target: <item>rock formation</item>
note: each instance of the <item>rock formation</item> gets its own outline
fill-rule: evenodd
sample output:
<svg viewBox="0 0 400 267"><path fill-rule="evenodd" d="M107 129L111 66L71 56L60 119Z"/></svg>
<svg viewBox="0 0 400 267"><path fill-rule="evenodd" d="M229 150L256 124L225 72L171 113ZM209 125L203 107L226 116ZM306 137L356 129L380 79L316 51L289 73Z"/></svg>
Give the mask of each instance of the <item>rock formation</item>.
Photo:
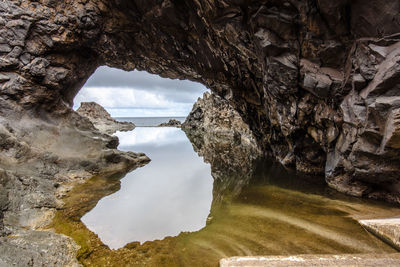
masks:
<svg viewBox="0 0 400 267"><path fill-rule="evenodd" d="M80 106L77 111L81 115L88 118L99 131L104 132L108 134L112 134L118 131L129 131L134 129L135 125L131 122L120 122L113 119L109 113L100 105L94 102L82 102Z"/></svg>
<svg viewBox="0 0 400 267"><path fill-rule="evenodd" d="M247 184L254 175L255 168L258 162L262 157L262 151L259 149L255 139L247 124L245 124L239 114L230 105L228 101L212 93L206 92L193 106L192 110L181 127L192 143L195 151L207 162L211 165L212 175L214 179L213 196L213 202L217 203L227 198L233 197L239 194L243 186Z"/></svg>
<svg viewBox="0 0 400 267"><path fill-rule="evenodd" d="M116 148L119 142L117 137L110 136L97 130L89 120L73 112L74 119L70 121L46 121L28 115L15 113L13 116L19 120L10 120L0 117L0 266L77 266L76 253L78 246L68 237L48 231L48 226L51 222L57 209L63 208L62 198L70 189L74 185L85 181L95 175L101 175L119 172L127 172L150 161L144 154L118 151Z"/></svg>
<svg viewBox="0 0 400 267"><path fill-rule="evenodd" d="M348 194L399 202L400 140L399 113L400 81L400 0L338 1L319 0L255 1L233 0L216 1L136 0L84 0L80 1L22 0L5 0L0 3L0 58L0 115L10 121L17 121L22 114L47 122L59 124L69 120L79 126L79 119L71 109L74 96L97 67L103 65L129 70L144 70L171 78L187 79L200 82L230 102L249 126L262 150L271 156L301 172L324 175L329 185Z"/></svg>
<svg viewBox="0 0 400 267"><path fill-rule="evenodd" d="M166 123L162 123L157 126L160 127L175 127L180 128L181 126L181 122L177 120L173 119L171 119Z"/></svg>
<svg viewBox="0 0 400 267"><path fill-rule="evenodd" d="M247 150L246 155L252 158L256 158L262 155L262 153L257 144L253 134L246 123L242 119L237 111L235 111L228 101L213 93L207 92L203 94L203 98L199 98L193 106L192 110L187 117L185 121L182 125L182 129L191 136L197 136L202 139L211 141L216 144L235 144L239 146L244 150ZM241 155L237 155L237 160ZM234 156L231 160L236 160Z"/></svg>

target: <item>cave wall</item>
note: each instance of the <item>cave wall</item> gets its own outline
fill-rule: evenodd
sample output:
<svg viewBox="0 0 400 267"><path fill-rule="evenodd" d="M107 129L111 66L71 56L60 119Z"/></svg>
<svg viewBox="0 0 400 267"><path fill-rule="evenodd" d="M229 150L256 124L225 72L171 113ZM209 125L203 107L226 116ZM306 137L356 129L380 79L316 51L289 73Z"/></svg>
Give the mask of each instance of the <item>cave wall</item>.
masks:
<svg viewBox="0 0 400 267"><path fill-rule="evenodd" d="M71 109L74 97L85 82L98 66L106 65L127 70L144 70L166 77L198 81L229 101L249 125L263 151L279 160L283 164L309 174L324 174L329 185L340 191L359 196L366 196L399 202L398 186L400 166L400 0L290 0L286 1L270 0L249 1L239 0L78 0L5 0L0 3L0 115L4 118L12 118L24 113L50 121L71 120L77 117Z"/></svg>

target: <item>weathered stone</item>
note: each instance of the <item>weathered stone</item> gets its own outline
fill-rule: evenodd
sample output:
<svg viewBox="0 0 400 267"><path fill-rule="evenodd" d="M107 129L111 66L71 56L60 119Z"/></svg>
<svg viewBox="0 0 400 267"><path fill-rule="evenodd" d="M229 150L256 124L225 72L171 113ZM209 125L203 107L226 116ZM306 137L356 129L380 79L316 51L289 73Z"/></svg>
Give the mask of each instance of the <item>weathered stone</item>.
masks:
<svg viewBox="0 0 400 267"><path fill-rule="evenodd" d="M10 77L4 74L1 74L0 72L0 82L3 82L11 80L10 79Z"/></svg>
<svg viewBox="0 0 400 267"><path fill-rule="evenodd" d="M343 255L305 255L283 256L264 256L242 257L235 257L223 259L220 262L220 267L238 267L245 266L247 267L254 266L260 267L267 266L322 266L364 266L387 266L394 267L400 265L400 255L396 254L347 254Z"/></svg>
<svg viewBox="0 0 400 267"><path fill-rule="evenodd" d="M67 266L78 267L80 265L75 257L75 254L79 248L70 238L49 232L29 231L21 231L13 236L0 238L1 243L0 250L1 259L0 264L4 263L4 266Z"/></svg>
<svg viewBox="0 0 400 267"><path fill-rule="evenodd" d="M47 59L41 58L35 58L30 64L25 67L25 68L32 76L36 76L43 77L46 75L46 69L49 65L50 64Z"/></svg>
<svg viewBox="0 0 400 267"><path fill-rule="evenodd" d="M129 131L134 129L135 125L131 122L120 122L115 120L111 116L103 107L98 104L94 102L82 102L80 107L78 108L77 112L81 115L88 118L92 122L94 126L102 132L105 132L109 134L113 134L117 131ZM118 138L116 143L111 141L108 145L109 148L116 148L118 144Z"/></svg>
<svg viewBox="0 0 400 267"><path fill-rule="evenodd" d="M19 57L21 54L23 50L21 47L17 46L15 47L14 47L10 53L9 52L8 57L15 58Z"/></svg>
<svg viewBox="0 0 400 267"><path fill-rule="evenodd" d="M10 46L7 44L0 44L0 53L4 53L11 52L12 50L11 46Z"/></svg>
<svg viewBox="0 0 400 267"><path fill-rule="evenodd" d="M31 55L28 53L23 53L20 58L21 62L25 65L31 62Z"/></svg>
<svg viewBox="0 0 400 267"><path fill-rule="evenodd" d="M363 220L359 220L359 223L369 231L384 241L388 243L400 251L400 218L386 218L384 219Z"/></svg>

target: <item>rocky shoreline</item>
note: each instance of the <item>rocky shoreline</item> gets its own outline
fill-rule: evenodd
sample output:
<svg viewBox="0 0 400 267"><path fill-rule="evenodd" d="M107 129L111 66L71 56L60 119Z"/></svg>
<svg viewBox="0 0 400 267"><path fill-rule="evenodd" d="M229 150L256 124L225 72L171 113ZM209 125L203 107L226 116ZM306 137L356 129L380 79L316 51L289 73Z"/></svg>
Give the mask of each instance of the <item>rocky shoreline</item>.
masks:
<svg viewBox="0 0 400 267"><path fill-rule="evenodd" d="M349 195L400 203L400 66L400 0L349 1L345 0L259 1L159 1L99 0L65 1L5 0L0 2L0 244L1 264L60 266L77 264L74 254L77 248L69 238L44 230L56 210L62 208L61 198L74 184L85 181L93 175L133 169L149 161L143 154L117 151L118 140L99 130L109 127L108 123L94 123L72 110L74 97L97 67L106 65L127 70L146 70L164 77L184 79L201 82L230 104L248 126L261 153L272 157L288 168L313 175L320 175L330 187ZM194 134L200 145L207 142L207 138L228 138L253 150L253 138L217 130L214 136L203 138Z"/></svg>
<svg viewBox="0 0 400 267"><path fill-rule="evenodd" d="M71 124L69 120L50 123L45 123L30 117L19 117L13 122L0 120L0 146L2 151L0 158L0 266L79 266L75 255L79 248L71 238L56 233L48 228L52 221L56 211L63 208L63 203L62 199L76 184L83 183L94 175L108 175L119 172L126 172L145 164L150 161L143 153L123 152L116 149L118 145L118 138L109 135L96 129L88 118L73 112L68 115L80 124Z"/></svg>
<svg viewBox="0 0 400 267"><path fill-rule="evenodd" d="M107 134L113 134L118 131L130 131L134 129L135 125L131 122L123 122L117 121L111 117L111 115L100 105L94 102L82 102L80 106L77 111L81 116L86 117L91 121L96 129Z"/></svg>

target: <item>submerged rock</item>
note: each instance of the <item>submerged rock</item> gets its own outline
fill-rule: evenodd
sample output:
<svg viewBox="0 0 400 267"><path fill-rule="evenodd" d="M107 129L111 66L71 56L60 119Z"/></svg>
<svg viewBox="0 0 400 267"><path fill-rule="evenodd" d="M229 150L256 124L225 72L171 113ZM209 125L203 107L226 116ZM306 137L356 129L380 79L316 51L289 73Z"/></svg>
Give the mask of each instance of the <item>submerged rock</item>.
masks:
<svg viewBox="0 0 400 267"><path fill-rule="evenodd" d="M181 126L181 122L177 120L173 119L171 119L166 123L162 123L157 126L160 127L175 127L180 128Z"/></svg>
<svg viewBox="0 0 400 267"><path fill-rule="evenodd" d="M111 117L111 115L100 105L94 102L82 102L80 106L77 111L81 115L88 118L99 131L104 132L108 134L112 134L118 131L129 131L134 129L135 125L131 122L123 122L117 121Z"/></svg>
<svg viewBox="0 0 400 267"><path fill-rule="evenodd" d="M377 219L363 220L359 220L359 222L362 226L382 240L387 243L394 247L398 250L400 250L400 218L386 218L384 219Z"/></svg>

